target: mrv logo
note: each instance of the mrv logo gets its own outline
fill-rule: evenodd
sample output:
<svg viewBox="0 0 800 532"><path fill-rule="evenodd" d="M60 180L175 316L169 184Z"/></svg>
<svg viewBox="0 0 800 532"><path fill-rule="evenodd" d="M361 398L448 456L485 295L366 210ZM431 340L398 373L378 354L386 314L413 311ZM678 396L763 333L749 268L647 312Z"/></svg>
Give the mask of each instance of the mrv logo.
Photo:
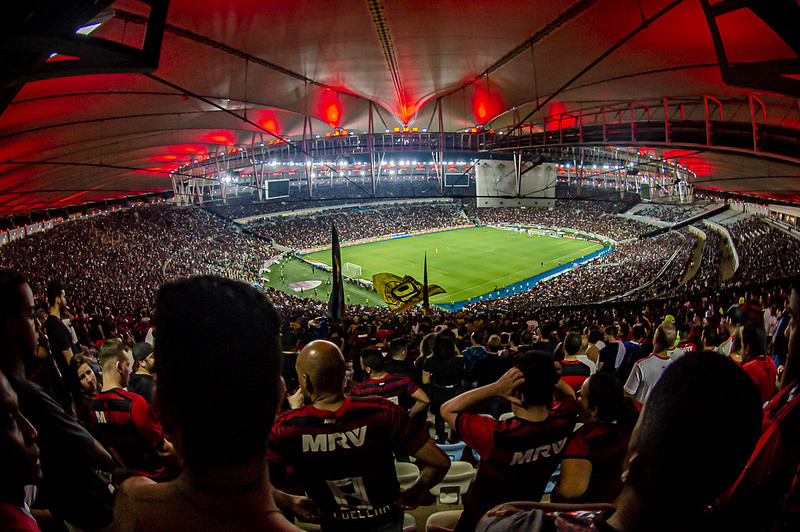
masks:
<svg viewBox="0 0 800 532"><path fill-rule="evenodd" d="M536 461L540 458L548 458L556 456L562 452L567 442L567 438L565 438L558 442L541 446L521 452L515 452L512 458L510 465L516 465Z"/></svg>
<svg viewBox="0 0 800 532"><path fill-rule="evenodd" d="M363 426L343 433L319 434L315 436L307 434L302 434L302 448L303 452L321 452L332 451L337 448L348 449L362 446L365 441L367 427Z"/></svg>

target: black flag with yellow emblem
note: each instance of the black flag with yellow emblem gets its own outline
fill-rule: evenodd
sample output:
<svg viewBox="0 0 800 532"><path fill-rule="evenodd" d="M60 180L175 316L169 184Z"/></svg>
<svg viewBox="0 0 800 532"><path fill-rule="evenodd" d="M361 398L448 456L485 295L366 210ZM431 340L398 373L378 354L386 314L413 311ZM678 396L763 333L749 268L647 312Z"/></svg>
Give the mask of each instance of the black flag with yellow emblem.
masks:
<svg viewBox="0 0 800 532"><path fill-rule="evenodd" d="M373 285L376 291L393 312L398 313L402 312L422 301L424 296L424 285L412 277L407 275L402 277L389 273L378 273L373 276ZM444 289L437 285L428 285L428 292L429 296L445 293Z"/></svg>

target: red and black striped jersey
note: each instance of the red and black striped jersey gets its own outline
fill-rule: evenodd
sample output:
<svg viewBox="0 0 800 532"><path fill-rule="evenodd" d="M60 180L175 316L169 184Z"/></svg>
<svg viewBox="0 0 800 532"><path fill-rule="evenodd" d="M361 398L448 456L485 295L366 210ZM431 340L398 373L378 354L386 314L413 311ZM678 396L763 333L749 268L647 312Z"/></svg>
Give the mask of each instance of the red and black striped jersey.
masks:
<svg viewBox="0 0 800 532"><path fill-rule="evenodd" d="M378 396L386 398L396 404L400 404L401 400L410 396L416 392L419 388L412 380L403 375L387 374L379 379L370 379L360 384L353 389L351 393L352 396ZM405 406L406 401L403 401L402 406Z"/></svg>
<svg viewBox="0 0 800 532"><path fill-rule="evenodd" d="M477 451L481 458L476 478L465 498L464 512L468 520L471 516L475 522L487 511L500 503L517 500L540 501L548 481L559 464L576 421L578 406L574 398L564 398L551 406L548 418L540 422L534 422L515 417L502 421L496 421L488 417L467 413L459 414L456 421L457 429L465 443Z"/></svg>
<svg viewBox="0 0 800 532"><path fill-rule="evenodd" d="M583 383L591 374L591 368L586 364L578 360L574 361L562 360L560 362L562 370L561 378L575 391L579 391Z"/></svg>
<svg viewBox="0 0 800 532"><path fill-rule="evenodd" d="M103 445L116 451L125 463L126 467L135 474L150 478L159 479L167 476L167 464L163 458L158 455L155 449L162 443L163 436L160 424L155 418L149 405L142 396L127 391L121 388L116 388L98 394L90 405L90 414L94 430Z"/></svg>
<svg viewBox="0 0 800 532"><path fill-rule="evenodd" d="M585 424L575 432L566 449L563 459L583 459L592 462L592 469L588 487L578 502L590 502L594 503L611 502L618 496L622 489L622 482L621 477L625 455L632 430L625 430L617 424L605 423Z"/></svg>
<svg viewBox="0 0 800 532"><path fill-rule="evenodd" d="M348 397L337 411L319 410L312 405L282 413L276 420L269 438L268 456L273 481L280 486L285 473L292 475L320 508L325 516L323 523L326 529L359 530L374 529L397 519L400 508L395 504L399 495L399 487L394 467L394 452L404 455L414 455L429 439L428 435L415 426L404 410L386 399L373 397Z"/></svg>

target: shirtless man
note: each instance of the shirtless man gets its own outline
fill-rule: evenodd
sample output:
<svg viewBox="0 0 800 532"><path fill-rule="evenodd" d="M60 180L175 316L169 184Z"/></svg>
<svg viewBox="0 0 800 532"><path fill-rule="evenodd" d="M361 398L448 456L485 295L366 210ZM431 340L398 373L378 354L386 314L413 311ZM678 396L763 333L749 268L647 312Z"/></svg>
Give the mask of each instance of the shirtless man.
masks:
<svg viewBox="0 0 800 532"><path fill-rule="evenodd" d="M279 512L267 470L266 449L267 439L283 389L281 378L280 317L264 295L246 284L214 276L205 276L168 283L160 289L157 297L155 349L158 379L154 404L166 435L173 443L183 470L176 480L159 484L142 477L134 477L121 484L115 507L116 524L120 531L264 530L285 532L298 530ZM287 508L308 519L314 510L302 504L308 499L297 497L285 497ZM258 392L241 396L242 390Z"/></svg>

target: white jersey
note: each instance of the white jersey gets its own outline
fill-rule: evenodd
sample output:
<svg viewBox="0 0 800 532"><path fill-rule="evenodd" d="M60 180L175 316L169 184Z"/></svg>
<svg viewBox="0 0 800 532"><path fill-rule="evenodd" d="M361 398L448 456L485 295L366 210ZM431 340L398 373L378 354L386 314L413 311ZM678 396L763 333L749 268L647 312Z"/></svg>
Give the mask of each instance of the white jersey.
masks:
<svg viewBox="0 0 800 532"><path fill-rule="evenodd" d="M663 359L653 354L636 362L624 387L625 392L634 396L637 402L644 404L649 396L653 388L660 378L666 368L674 361L671 358Z"/></svg>
<svg viewBox="0 0 800 532"><path fill-rule="evenodd" d="M585 355L577 355L577 360L589 366L590 370L590 375L596 373L597 369L595 362L594 362Z"/></svg>

